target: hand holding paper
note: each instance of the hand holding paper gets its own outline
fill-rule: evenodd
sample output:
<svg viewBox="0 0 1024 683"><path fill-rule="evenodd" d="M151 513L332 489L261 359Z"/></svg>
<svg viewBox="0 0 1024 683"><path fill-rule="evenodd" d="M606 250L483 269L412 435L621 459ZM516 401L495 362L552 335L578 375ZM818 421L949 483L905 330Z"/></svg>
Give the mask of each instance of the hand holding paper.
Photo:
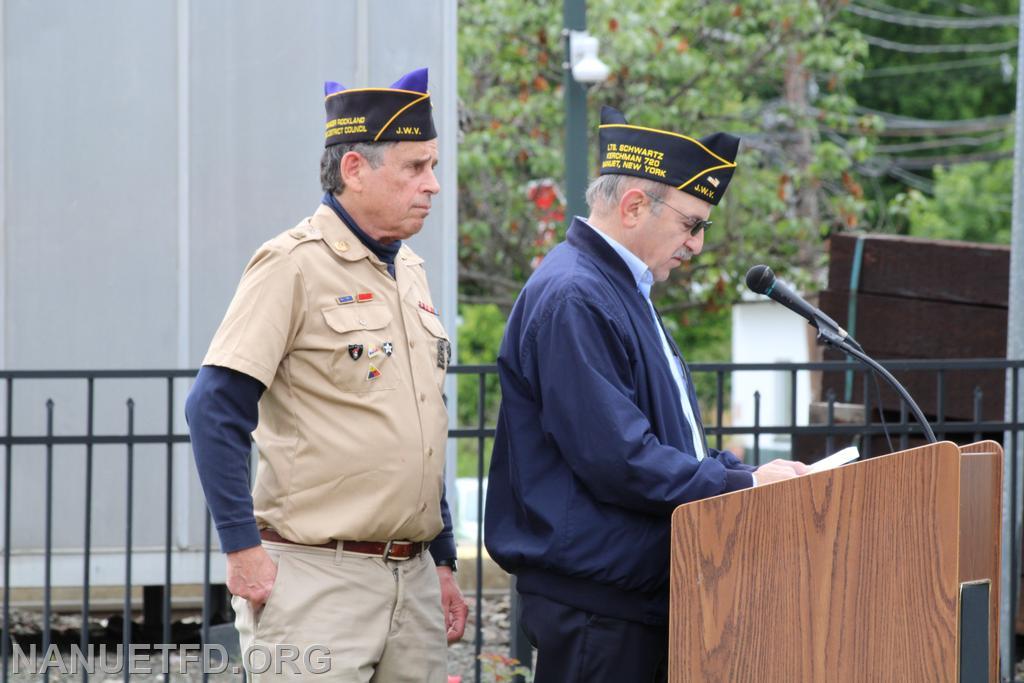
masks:
<svg viewBox="0 0 1024 683"><path fill-rule="evenodd" d="M757 468L755 472L755 480L757 486L768 484L804 475L808 473L808 467L800 462L780 459L776 459Z"/></svg>

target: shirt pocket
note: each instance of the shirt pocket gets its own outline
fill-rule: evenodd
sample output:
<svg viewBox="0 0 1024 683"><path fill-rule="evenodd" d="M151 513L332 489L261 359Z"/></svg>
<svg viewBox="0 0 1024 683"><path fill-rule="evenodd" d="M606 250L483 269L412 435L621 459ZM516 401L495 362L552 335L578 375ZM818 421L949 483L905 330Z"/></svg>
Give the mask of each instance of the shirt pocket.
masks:
<svg viewBox="0 0 1024 683"><path fill-rule="evenodd" d="M331 333L330 337L332 346L330 366L333 381L340 390L353 393L363 393L395 389L398 384L398 369L388 367L392 360L389 351L393 351L392 326L393 314L385 305L354 305L321 309L324 320Z"/></svg>
<svg viewBox="0 0 1024 683"><path fill-rule="evenodd" d="M423 353L426 357L425 360L433 370L435 380L439 388L443 392L447 369L451 362L451 344L442 324L437 316L424 310L419 310L419 319L426 333L425 338L426 342Z"/></svg>

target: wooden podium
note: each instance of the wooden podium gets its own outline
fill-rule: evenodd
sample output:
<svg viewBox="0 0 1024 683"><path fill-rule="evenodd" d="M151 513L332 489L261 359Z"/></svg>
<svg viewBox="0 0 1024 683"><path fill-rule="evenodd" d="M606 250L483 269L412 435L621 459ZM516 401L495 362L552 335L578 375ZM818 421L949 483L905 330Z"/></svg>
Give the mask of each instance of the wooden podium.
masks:
<svg viewBox="0 0 1024 683"><path fill-rule="evenodd" d="M674 683L924 682L997 681L1002 448L990 440L960 448L949 441L921 447L782 482L715 497L678 507L673 514L671 579L669 680Z"/></svg>

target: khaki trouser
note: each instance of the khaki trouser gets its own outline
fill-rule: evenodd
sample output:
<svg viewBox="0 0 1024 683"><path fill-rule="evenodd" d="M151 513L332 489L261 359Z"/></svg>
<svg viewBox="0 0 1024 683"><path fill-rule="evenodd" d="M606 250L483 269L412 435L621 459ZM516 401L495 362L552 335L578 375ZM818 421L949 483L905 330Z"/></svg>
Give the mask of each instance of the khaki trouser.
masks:
<svg viewBox="0 0 1024 683"><path fill-rule="evenodd" d="M264 542L264 546L278 565L278 576L266 605L254 614L248 601L237 597L232 598L245 666L253 682L282 679L371 683L445 683L447 650L438 576L427 551L410 560L398 561L328 549Z"/></svg>

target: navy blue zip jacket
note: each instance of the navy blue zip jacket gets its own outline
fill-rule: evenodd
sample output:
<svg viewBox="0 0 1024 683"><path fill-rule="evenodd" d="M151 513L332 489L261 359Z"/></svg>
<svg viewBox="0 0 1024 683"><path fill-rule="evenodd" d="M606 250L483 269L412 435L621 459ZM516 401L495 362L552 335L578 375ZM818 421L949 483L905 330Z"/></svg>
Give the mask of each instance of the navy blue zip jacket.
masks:
<svg viewBox="0 0 1024 683"><path fill-rule="evenodd" d="M752 486L751 467L742 464L732 453L708 449L708 456L698 462L692 444L704 434L692 434L682 409L680 397L647 303L625 263L592 228L576 220L569 228L566 241L552 250L526 284L511 312L498 360L502 398L491 464L485 518L485 539L488 552L505 570L517 575L519 591L541 595L593 613L657 625L667 621L670 529L670 512L683 503ZM690 402L699 422L698 403L688 380Z"/></svg>

